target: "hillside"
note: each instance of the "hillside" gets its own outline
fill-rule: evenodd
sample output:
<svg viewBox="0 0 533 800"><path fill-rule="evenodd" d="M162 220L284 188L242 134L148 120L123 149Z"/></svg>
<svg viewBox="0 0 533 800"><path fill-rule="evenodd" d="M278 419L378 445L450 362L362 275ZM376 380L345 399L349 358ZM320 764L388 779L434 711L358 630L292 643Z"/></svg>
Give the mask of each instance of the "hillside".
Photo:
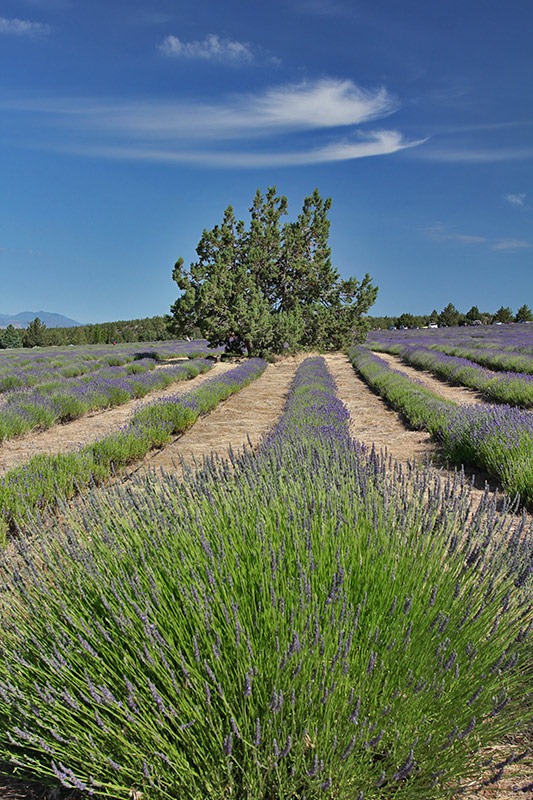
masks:
<svg viewBox="0 0 533 800"><path fill-rule="evenodd" d="M0 328L5 328L10 324L19 329L26 328L29 323L37 317L48 327L76 327L82 324L63 315L57 313L44 311L24 311L13 315L0 313Z"/></svg>

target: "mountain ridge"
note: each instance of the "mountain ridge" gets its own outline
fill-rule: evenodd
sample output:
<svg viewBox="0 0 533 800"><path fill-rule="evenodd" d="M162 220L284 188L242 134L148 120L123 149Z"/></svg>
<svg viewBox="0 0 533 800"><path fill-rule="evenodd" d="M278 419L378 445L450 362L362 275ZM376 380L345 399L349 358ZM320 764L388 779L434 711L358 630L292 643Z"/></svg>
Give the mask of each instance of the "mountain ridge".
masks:
<svg viewBox="0 0 533 800"><path fill-rule="evenodd" d="M83 324L76 321L61 314L40 310L42 311L23 311L16 314L6 314L0 313L0 328L6 328L9 324L18 329L26 328L31 321L38 317L42 323L49 327L76 327Z"/></svg>

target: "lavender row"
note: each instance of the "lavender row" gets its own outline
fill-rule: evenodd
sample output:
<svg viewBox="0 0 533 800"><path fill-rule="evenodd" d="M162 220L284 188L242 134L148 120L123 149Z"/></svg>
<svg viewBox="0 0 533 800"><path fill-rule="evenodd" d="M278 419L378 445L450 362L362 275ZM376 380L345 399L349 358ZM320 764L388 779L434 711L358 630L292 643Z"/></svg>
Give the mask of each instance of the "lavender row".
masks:
<svg viewBox="0 0 533 800"><path fill-rule="evenodd" d="M36 456L23 466L9 471L0 481L0 545L4 545L7 534L20 535L30 518L37 513L47 512L91 485L102 483L128 465L143 458L149 451L168 444L174 436L182 433L195 423L199 416L212 410L216 405L260 376L267 366L262 359L251 359L219 377L214 376L190 392L149 403L136 410L128 424L115 433L82 448L78 452ZM199 374L197 369L189 375Z"/></svg>
<svg viewBox="0 0 533 800"><path fill-rule="evenodd" d="M399 371L391 369L384 361L364 347L356 347L350 353L351 362L367 383L401 413L413 427L428 430L438 442L446 458L458 465L464 464L483 469L498 480L505 491L513 496L518 495L525 505L533 505L533 413L507 405L478 404L471 406L458 406L440 397Z"/></svg>
<svg viewBox="0 0 533 800"><path fill-rule="evenodd" d="M378 351L393 352L399 356L403 362L420 369L428 370L440 378L475 390L481 393L487 401L519 406L525 408L533 408L533 374L521 374L513 372L495 373L464 357L448 355L438 350L414 344L404 344L402 345L374 346Z"/></svg>
<svg viewBox="0 0 533 800"><path fill-rule="evenodd" d="M432 329L400 330L372 330L368 336L368 341L392 341L417 342L431 346L453 345L464 346L481 350L498 350L513 353L522 353L533 357L533 324L509 324L498 326L487 326L455 327Z"/></svg>
<svg viewBox="0 0 533 800"><path fill-rule="evenodd" d="M479 771L476 751L531 720L528 631L531 627L531 532L485 505L472 517L465 485L442 487L423 472L406 473L363 449L349 438L346 418L323 360L308 360L300 368L282 420L257 453L238 454L231 465L208 465L181 485L169 474L163 482L140 481L130 490L119 487L87 497L65 515L55 537L25 548L1 570L4 669L0 681L0 763L10 763L21 775L87 793L115 798L141 793L148 798L275 800L448 798L455 782Z"/></svg>
<svg viewBox="0 0 533 800"><path fill-rule="evenodd" d="M211 368L213 362L205 359L201 359L153 370L154 362L148 359L149 364L142 371L130 373L119 372L119 375L103 371L88 378L73 380L66 386L49 386L27 392L11 392L7 401L0 409L0 441L20 435L36 429L43 430L64 422L78 418L91 411L100 410L126 403L133 399L139 399L156 390L165 388L176 382L192 377ZM142 370L143 366L140 361L135 363Z"/></svg>
<svg viewBox="0 0 533 800"><path fill-rule="evenodd" d="M528 352L502 350L497 346L493 346L486 348L476 348L465 345L456 345L444 343L435 348L447 354L467 358L491 370L521 373L528 375L533 375L533 347L528 348Z"/></svg>
<svg viewBox="0 0 533 800"><path fill-rule="evenodd" d="M147 363L150 359L153 365L169 359L201 357L216 351L210 351L204 339L192 342L177 341L136 344L125 344L105 347L99 346L56 348L45 348L34 351L0 351L0 392L6 392L14 389L27 388L55 381L59 382L85 375L89 376L93 373L108 367L125 367L125 372L139 370L139 362Z"/></svg>

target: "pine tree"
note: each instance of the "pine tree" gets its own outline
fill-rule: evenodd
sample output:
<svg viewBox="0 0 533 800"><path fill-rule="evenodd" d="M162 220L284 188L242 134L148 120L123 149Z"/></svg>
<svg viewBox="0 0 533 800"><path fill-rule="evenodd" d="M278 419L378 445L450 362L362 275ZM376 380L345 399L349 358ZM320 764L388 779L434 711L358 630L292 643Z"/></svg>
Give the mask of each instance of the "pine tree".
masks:
<svg viewBox="0 0 533 800"><path fill-rule="evenodd" d="M214 346L224 345L229 352L245 352L250 356L312 348L339 349L365 337L368 324L364 316L375 300L378 292L368 273L360 283L355 277L343 281L331 262L328 212L331 206L331 199L323 200L317 189L304 200L302 210L296 221L281 224L281 219L287 212L287 198L277 195L276 187L270 187L264 196L258 189L250 210L251 222L248 231L243 221L238 221L231 206L226 209L221 225L203 233L196 250L198 260L187 270L181 257L175 264L173 277L182 293L171 308L173 329L178 336L188 335L196 328Z"/></svg>
<svg viewBox="0 0 533 800"><path fill-rule="evenodd" d="M0 348L4 349L13 348L19 348L23 346L23 340L19 331L11 324L9 324L4 331L0 332Z"/></svg>

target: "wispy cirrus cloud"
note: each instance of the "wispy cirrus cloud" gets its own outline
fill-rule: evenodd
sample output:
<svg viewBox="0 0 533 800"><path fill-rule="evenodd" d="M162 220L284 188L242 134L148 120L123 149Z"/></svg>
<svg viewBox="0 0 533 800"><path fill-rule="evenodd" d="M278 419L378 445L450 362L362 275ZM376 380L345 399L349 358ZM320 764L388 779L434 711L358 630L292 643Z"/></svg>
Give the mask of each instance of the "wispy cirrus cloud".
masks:
<svg viewBox="0 0 533 800"><path fill-rule="evenodd" d="M420 158L429 161L435 161L452 164L495 164L507 161L524 161L533 159L533 147L531 143L531 137L528 133L527 139L520 137L520 142L516 138L522 128L530 128L533 122L521 123L514 122L488 125L469 126L469 130L473 132L477 130L479 134L475 139L470 136L470 141L456 141L451 128L449 132L442 134L434 133L431 138L431 145L416 155ZM485 143L492 138L499 140L494 144Z"/></svg>
<svg viewBox="0 0 533 800"><path fill-rule="evenodd" d="M524 207L525 203L526 193L509 193L504 195L504 199L509 203L514 206L519 207Z"/></svg>
<svg viewBox="0 0 533 800"><path fill-rule="evenodd" d="M529 160L533 159L533 147L520 145L489 148L483 148L473 145L471 148L467 147L432 148L423 153L418 156L427 160L451 163L495 163L508 161Z"/></svg>
<svg viewBox="0 0 533 800"><path fill-rule="evenodd" d="M160 52L169 57L186 59L235 63L251 63L254 59L254 54L251 47L248 43L222 38L216 34L210 33L203 40L186 42L173 35L168 35L159 45Z"/></svg>
<svg viewBox="0 0 533 800"><path fill-rule="evenodd" d="M496 122L483 122L453 125L442 125L432 131L430 145L416 153L417 158L435 162L463 164L484 164L509 162L533 159L533 146L531 142L531 131L533 120L508 120Z"/></svg>
<svg viewBox="0 0 533 800"><path fill-rule="evenodd" d="M487 242L487 238L480 236L457 233L448 231L443 225L439 223L426 229L425 234L434 241L454 241L465 245L478 244L483 244Z"/></svg>
<svg viewBox="0 0 533 800"><path fill-rule="evenodd" d="M374 156L392 154L411 145L403 141L401 135L394 131L380 131L370 133L366 136L360 135L356 140L333 143L320 147L297 150L283 150L275 152L266 150L248 150L250 151L188 149L172 150L135 147L100 146L88 150L85 147L81 149L71 148L71 152L80 154L101 156L114 159L193 164L200 166L239 168L311 165Z"/></svg>
<svg viewBox="0 0 533 800"><path fill-rule="evenodd" d="M422 143L408 140L397 130L369 130L361 126L390 115L398 108L397 102L382 88L372 91L365 90L348 80L324 79L316 81L277 86L261 92L240 94L205 102L182 99L173 102L70 99L59 100L14 101L9 106L12 110L25 111L39 116L48 135L48 146L92 156L227 166L257 166L310 164L389 154ZM59 127L63 131L61 146L53 142L53 131ZM331 131L349 129L348 133L331 139ZM65 129L71 132L65 145Z"/></svg>
<svg viewBox="0 0 533 800"><path fill-rule="evenodd" d="M34 37L48 35L51 31L50 26L44 23L21 19L0 17L0 34L4 34L13 36L28 37Z"/></svg>
<svg viewBox="0 0 533 800"><path fill-rule="evenodd" d="M433 241L444 242L453 242L467 246L483 245L494 251L513 251L525 249L533 247L533 244L523 240L505 238L495 239L482 236L449 231L444 225L439 223L424 230L425 235Z"/></svg>
<svg viewBox="0 0 533 800"><path fill-rule="evenodd" d="M531 243L523 240L513 239L501 239L493 242L491 249L497 251L512 251L532 248L533 246Z"/></svg>

